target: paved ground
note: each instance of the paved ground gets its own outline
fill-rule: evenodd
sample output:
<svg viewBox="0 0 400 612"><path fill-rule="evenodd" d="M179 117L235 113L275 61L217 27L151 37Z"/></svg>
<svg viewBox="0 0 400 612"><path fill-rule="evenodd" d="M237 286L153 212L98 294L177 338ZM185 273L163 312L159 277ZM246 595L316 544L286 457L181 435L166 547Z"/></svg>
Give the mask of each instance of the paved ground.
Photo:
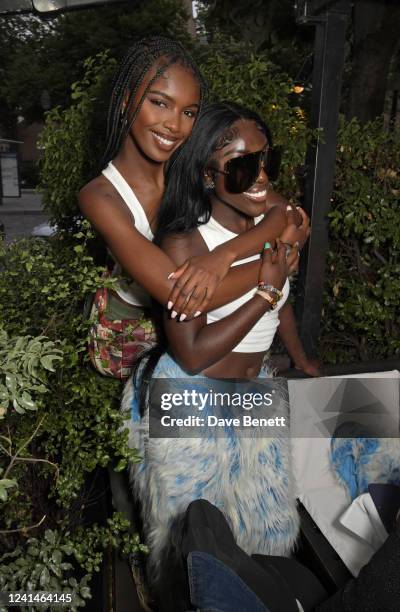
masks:
<svg viewBox="0 0 400 612"><path fill-rule="evenodd" d="M0 207L0 221L4 225L7 242L26 236L30 235L34 227L47 221L47 214L42 209L41 196L37 194L32 190L22 190L20 198L3 198Z"/></svg>

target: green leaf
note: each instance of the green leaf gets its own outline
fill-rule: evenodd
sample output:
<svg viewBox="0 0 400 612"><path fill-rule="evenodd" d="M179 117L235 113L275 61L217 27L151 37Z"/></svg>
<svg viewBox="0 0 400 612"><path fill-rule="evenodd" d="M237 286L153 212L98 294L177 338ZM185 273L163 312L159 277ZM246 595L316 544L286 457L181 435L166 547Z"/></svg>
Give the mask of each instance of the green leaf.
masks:
<svg viewBox="0 0 400 612"><path fill-rule="evenodd" d="M44 567L40 574L39 582L41 587L45 588L49 583L50 581L50 574L47 568L48 567Z"/></svg>
<svg viewBox="0 0 400 612"><path fill-rule="evenodd" d="M14 399L12 403L15 411L20 414L24 414L25 412L24 408L21 406L17 400L18 399Z"/></svg>
<svg viewBox="0 0 400 612"><path fill-rule="evenodd" d="M54 531L50 530L46 530L45 533L45 539L49 544L54 545L56 544L56 536Z"/></svg>
<svg viewBox="0 0 400 612"><path fill-rule="evenodd" d="M51 557L54 563L58 565L61 564L62 560L62 554L60 550L54 550L52 553Z"/></svg>
<svg viewBox="0 0 400 612"><path fill-rule="evenodd" d="M121 458L118 463L113 469L115 470L113 471L119 472L123 470L127 467L127 461L125 458Z"/></svg>
<svg viewBox="0 0 400 612"><path fill-rule="evenodd" d="M18 400L19 404L25 409L30 410L37 410L37 405L32 399L30 395L25 391L22 395Z"/></svg>
<svg viewBox="0 0 400 612"><path fill-rule="evenodd" d="M85 586L84 586L80 588L80 595L85 599L89 599L92 597L91 594L89 587Z"/></svg>
<svg viewBox="0 0 400 612"><path fill-rule="evenodd" d="M5 382L7 387L11 392L14 395L16 391L17 381L15 375L11 374L12 373L7 373L5 377Z"/></svg>
<svg viewBox="0 0 400 612"><path fill-rule="evenodd" d="M1 486L7 489L17 486L17 481L14 479L1 479L0 482L0 486Z"/></svg>

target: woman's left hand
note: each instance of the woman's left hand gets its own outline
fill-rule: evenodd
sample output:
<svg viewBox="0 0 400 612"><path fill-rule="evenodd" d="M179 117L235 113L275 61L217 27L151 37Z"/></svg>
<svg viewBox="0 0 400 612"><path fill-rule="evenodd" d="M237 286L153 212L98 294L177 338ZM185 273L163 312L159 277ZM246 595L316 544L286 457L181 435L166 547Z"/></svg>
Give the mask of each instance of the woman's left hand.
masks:
<svg viewBox="0 0 400 612"><path fill-rule="evenodd" d="M306 358L304 361L298 364L295 364L295 368L301 370L306 374L312 377L319 377L322 375L321 370L321 362L317 359L310 359Z"/></svg>

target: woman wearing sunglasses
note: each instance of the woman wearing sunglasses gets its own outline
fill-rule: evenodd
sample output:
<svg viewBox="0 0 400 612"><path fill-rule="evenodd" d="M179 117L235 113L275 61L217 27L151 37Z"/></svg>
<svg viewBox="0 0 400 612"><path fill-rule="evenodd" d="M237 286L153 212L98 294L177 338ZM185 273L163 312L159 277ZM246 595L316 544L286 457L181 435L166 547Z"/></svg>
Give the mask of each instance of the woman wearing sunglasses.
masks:
<svg viewBox="0 0 400 612"><path fill-rule="evenodd" d="M145 401L146 387L157 355L153 351L153 357L141 362L134 377L126 384L122 408L129 413L130 444L138 449L144 461L132 468L133 489L141 502L151 561L156 574L173 520L195 499L204 498L222 509L233 527L238 543L248 553L286 554L292 549L297 535L298 519L292 489L288 441L283 438L245 438L236 436L234 427L224 439L211 435L201 439L149 439L149 411ZM194 127L191 139L171 166L159 216L156 241L178 267L188 258L202 256L254 227L264 219L269 178L265 171L271 139L268 129L258 115L235 104L220 103L210 105L202 111ZM306 362L287 299L289 292L288 273L299 257L297 248L289 249L278 240L277 246L266 242L262 255L249 256L245 261L255 262L259 267L258 286L238 299L182 324L164 312L164 328L167 339L153 373L154 378L185 378L198 376L247 379L270 376L264 358L278 330L295 362Z"/></svg>

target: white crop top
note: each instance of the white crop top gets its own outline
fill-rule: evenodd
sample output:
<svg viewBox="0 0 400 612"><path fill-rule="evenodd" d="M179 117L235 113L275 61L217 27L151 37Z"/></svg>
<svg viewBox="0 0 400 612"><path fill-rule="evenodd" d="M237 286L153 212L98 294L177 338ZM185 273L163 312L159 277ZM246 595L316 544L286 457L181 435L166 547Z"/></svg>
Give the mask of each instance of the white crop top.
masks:
<svg viewBox="0 0 400 612"><path fill-rule="evenodd" d="M279 324L278 312L288 298L290 288L288 280L286 280L283 290L283 298L279 301L276 309L267 311L258 321L242 340L239 344L234 347L233 352L250 353L266 351L271 345L277 328ZM237 235L224 227L211 217L208 223L201 225L197 228L210 251L219 245L237 236ZM247 293L233 301L207 314L207 324L220 320L225 317L234 312L242 305L250 300L256 292L254 288ZM260 259L260 255L255 255L239 261L234 262L233 266ZM255 218L256 224L262 220L263 216Z"/></svg>
<svg viewBox="0 0 400 612"><path fill-rule="evenodd" d="M102 173L112 184L118 192L132 213L135 220L135 228L145 237L152 242L153 234L144 210L142 206L128 183L114 165L110 162ZM116 293L125 301L132 305L136 305L143 308L149 308L151 305L151 299L148 293L135 281L127 277L123 276L115 289ZM119 263L116 261L112 272L112 276L121 276L123 273Z"/></svg>

